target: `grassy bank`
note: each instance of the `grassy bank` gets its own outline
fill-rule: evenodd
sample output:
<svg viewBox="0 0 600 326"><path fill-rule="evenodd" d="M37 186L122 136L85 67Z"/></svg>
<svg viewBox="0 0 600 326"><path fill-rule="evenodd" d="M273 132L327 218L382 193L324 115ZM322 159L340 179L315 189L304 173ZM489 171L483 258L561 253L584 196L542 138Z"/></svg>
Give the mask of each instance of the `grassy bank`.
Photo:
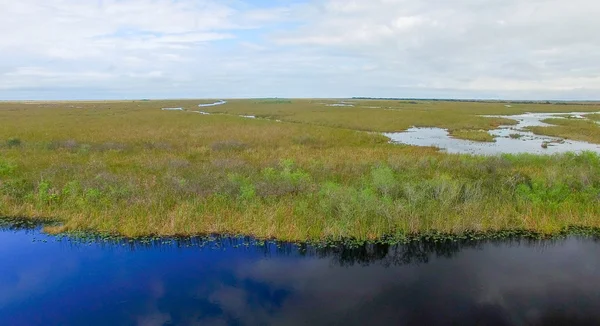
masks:
<svg viewBox="0 0 600 326"><path fill-rule="evenodd" d="M590 114L584 116L587 118L595 121L600 121L600 114L596 114L598 113L594 114Z"/></svg>
<svg viewBox="0 0 600 326"><path fill-rule="evenodd" d="M552 125L553 126L535 127L529 127L528 129L537 134L558 137L595 143L600 143L600 125L591 120L569 119L563 119L552 118L541 121Z"/></svg>
<svg viewBox="0 0 600 326"><path fill-rule="evenodd" d="M600 158L593 154L550 156L519 156L481 157L442 154L433 149L393 145L383 136L361 130L385 130L381 125L390 124L390 129L402 129L410 115L400 110L383 110L395 117L396 125L380 117L361 120L365 115L352 113L356 108L338 108L302 101L275 101L269 103L247 100L212 108L235 114L271 114L282 122L247 119L232 116L160 111L160 107L182 107L196 110L197 101L97 102L24 104L18 103L0 103L0 215L60 220L64 226L50 231L94 230L131 236L150 235L185 235L203 233L231 233L286 240L308 240L348 238L375 239L383 236L435 231L446 233L522 229L545 233L557 232L568 226L600 227ZM460 123L448 113L434 122L441 127L471 123L481 130L478 117ZM471 104L481 106L476 113L494 114L499 104ZM377 106L396 105L395 101L364 101L363 106ZM334 126L332 120L318 120L328 114L347 117ZM445 107L458 116L467 116L469 111L458 107ZM580 110L562 106L564 112ZM401 108L421 104L397 104Z"/></svg>

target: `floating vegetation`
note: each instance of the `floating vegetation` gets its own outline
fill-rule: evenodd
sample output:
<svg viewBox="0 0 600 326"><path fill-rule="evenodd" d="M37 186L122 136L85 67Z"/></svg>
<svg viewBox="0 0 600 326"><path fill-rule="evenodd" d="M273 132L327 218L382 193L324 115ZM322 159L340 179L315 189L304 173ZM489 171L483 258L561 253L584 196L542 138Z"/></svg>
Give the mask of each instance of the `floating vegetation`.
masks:
<svg viewBox="0 0 600 326"><path fill-rule="evenodd" d="M0 217L0 230L9 230L13 231L24 230L33 230L41 228L47 226L55 226L60 225L60 222L46 220L44 219L29 218L17 217Z"/></svg>
<svg viewBox="0 0 600 326"><path fill-rule="evenodd" d="M181 236L161 236L155 235L135 237L128 237L117 234L100 232L89 230L66 231L58 233L51 236L57 241L66 241L76 244L105 244L135 248L164 246L189 247L208 247L215 249L230 247L236 248L243 247L263 247L269 245L273 245L277 247L294 246L307 250L338 249L355 249L381 245L393 246L398 245L408 245L418 243L425 246L431 246L437 244L447 245L451 243L474 244L484 241L515 241L522 240L531 241L564 239L573 236L592 239L600 241L600 228L593 227L569 226L552 233L542 233L534 231L518 229L481 232L477 231L468 231L456 234L437 232L428 232L412 234L398 234L388 235L372 240L364 240L352 238L338 239L327 239L298 242L281 241L276 239L264 239L241 235L215 234L204 234ZM0 219L0 230L38 230L44 227L59 226L58 222L5 217Z"/></svg>

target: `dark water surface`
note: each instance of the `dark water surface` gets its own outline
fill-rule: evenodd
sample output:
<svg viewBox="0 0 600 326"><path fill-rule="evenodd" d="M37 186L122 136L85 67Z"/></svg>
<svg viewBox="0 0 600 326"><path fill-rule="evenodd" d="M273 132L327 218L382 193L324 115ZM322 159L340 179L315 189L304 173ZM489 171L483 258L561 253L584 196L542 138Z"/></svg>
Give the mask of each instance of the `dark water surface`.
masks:
<svg viewBox="0 0 600 326"><path fill-rule="evenodd" d="M189 246L190 242L144 245L85 243L62 240L33 231L0 231L0 325L337 325L600 325L600 243L591 239L573 238L551 241L517 241L434 244L420 243L404 246L373 245L354 249L342 248L316 249L283 244L245 245L243 239L215 240L200 246Z"/></svg>

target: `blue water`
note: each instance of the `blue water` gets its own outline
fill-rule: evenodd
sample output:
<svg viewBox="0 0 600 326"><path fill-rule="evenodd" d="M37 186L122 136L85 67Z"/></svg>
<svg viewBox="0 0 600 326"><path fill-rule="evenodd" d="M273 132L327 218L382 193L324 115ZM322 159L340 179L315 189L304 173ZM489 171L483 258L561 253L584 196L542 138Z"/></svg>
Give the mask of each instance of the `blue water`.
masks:
<svg viewBox="0 0 600 326"><path fill-rule="evenodd" d="M600 243L590 239L572 238L553 241L517 241L437 244L417 243L406 246L373 245L359 248L340 248L318 249L287 244L249 244L248 239L218 240L197 245L194 241L150 245L121 243L117 244L61 240L32 231L6 231L0 231L0 325L452 325L600 325Z"/></svg>

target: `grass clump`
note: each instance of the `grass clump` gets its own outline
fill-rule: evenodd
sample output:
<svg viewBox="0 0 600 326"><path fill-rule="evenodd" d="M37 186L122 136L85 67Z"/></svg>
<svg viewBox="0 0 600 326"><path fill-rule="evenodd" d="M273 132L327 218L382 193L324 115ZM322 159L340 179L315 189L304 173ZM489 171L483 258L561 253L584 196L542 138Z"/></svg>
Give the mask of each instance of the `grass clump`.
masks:
<svg viewBox="0 0 600 326"><path fill-rule="evenodd" d="M309 189L312 184L310 175L306 172L300 169L294 167L294 161L289 159L281 161L279 169L269 167L264 169L256 187L258 194L262 197L279 197L289 195L297 195L303 193Z"/></svg>
<svg viewBox="0 0 600 326"><path fill-rule="evenodd" d="M0 176L4 176L6 177L10 176L14 173L16 169L16 165L13 163L8 162L3 160L0 157Z"/></svg>
<svg viewBox="0 0 600 326"><path fill-rule="evenodd" d="M509 134L509 137L512 139L518 139L522 138L522 135L517 133L513 133Z"/></svg>
<svg viewBox="0 0 600 326"><path fill-rule="evenodd" d="M495 142L495 137L485 130L458 129L459 130L451 130L450 135L455 138L463 139L468 140L480 142Z"/></svg>
<svg viewBox="0 0 600 326"><path fill-rule="evenodd" d="M221 141L213 143L210 146L213 151L242 151L248 148L248 145L242 142L234 140L229 140L225 141Z"/></svg>
<svg viewBox="0 0 600 326"><path fill-rule="evenodd" d="M15 147L19 147L23 144L22 143L21 139L14 137L10 137L12 138L8 138L8 139L6 142L7 147L11 148Z"/></svg>

